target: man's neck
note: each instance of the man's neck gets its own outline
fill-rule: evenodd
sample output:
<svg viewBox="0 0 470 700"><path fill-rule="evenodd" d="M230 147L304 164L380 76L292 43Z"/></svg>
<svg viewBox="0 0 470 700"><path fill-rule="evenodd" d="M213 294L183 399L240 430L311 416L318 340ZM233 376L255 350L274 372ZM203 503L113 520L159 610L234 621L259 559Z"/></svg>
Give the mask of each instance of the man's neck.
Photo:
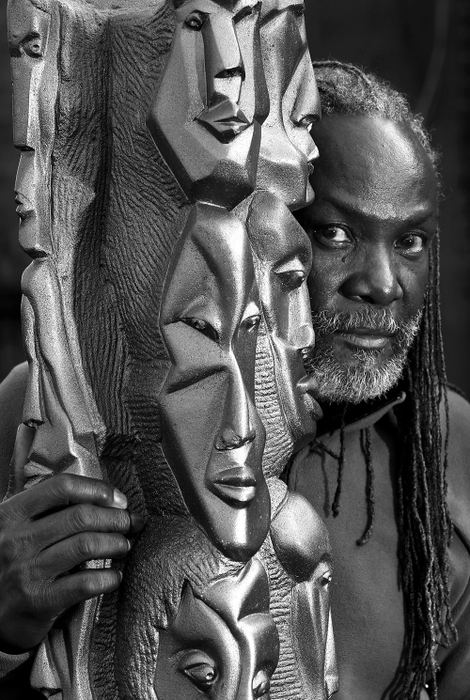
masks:
<svg viewBox="0 0 470 700"><path fill-rule="evenodd" d="M333 432L343 427L360 422L364 419L377 413L383 413L384 408L391 406L403 400L403 393L404 389L403 382L400 382L382 396L364 401L358 404L354 404L343 402L339 403L331 402L321 402L324 416L318 423L317 435L320 435Z"/></svg>

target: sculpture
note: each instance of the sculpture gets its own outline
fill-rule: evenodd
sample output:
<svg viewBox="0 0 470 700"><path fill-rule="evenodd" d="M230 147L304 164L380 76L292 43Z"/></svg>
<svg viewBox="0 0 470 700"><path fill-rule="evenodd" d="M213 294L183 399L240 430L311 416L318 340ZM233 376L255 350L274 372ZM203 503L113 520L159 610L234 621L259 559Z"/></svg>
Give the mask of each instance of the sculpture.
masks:
<svg viewBox="0 0 470 700"><path fill-rule="evenodd" d="M222 552L236 560L246 561L259 549L267 534L270 522L270 499L261 466L265 437L264 429L254 406L254 380L257 332L260 321L260 311L252 257L245 229L235 216L217 207L198 204L192 209L182 237L181 247L164 289L161 317L162 330L172 361L172 367L167 377L161 397L162 442L165 455L178 482L188 509Z"/></svg>
<svg viewBox="0 0 470 700"><path fill-rule="evenodd" d="M262 5L260 34L264 69L269 90L270 112L263 126L258 165L257 188L273 192L292 209L303 207L312 200L312 191L308 178L319 151L309 134L310 125L320 117L320 102L306 40L303 2L293 3L286 0L269 0Z"/></svg>
<svg viewBox="0 0 470 700"><path fill-rule="evenodd" d="M192 528L189 520L156 518L150 522L132 554L128 566L129 575L120 593L116 673L121 695L136 700L154 698L170 700L185 697L216 697L222 700L238 697L268 697L271 676L277 662L279 650L277 630L269 613L269 586L264 568L258 559L252 559L240 570L227 560L221 565L220 556L200 530Z"/></svg>
<svg viewBox="0 0 470 700"><path fill-rule="evenodd" d="M125 493L132 508L148 517L148 525L130 557L120 590L71 613L66 626L53 628L37 652L31 684L52 697L81 700L133 697L218 697L217 680L226 670L230 698L325 700L336 688L328 593L330 551L325 527L310 506L289 493L280 476L295 443L314 432L316 407L304 365L314 339L305 284L312 255L305 235L290 212L312 198L307 177L317 153L308 128L318 116L318 99L306 44L302 5L198 0L172 3L152 0L10 0L10 45L15 86L24 107L14 110L18 132L24 115L37 131L17 141L33 164L30 179L43 185L44 198L23 192L21 245L35 258L24 280L24 327L30 362L30 379L25 422L36 430L26 466L16 463L16 488L62 468L104 478ZM190 656L179 645L191 619L199 636L190 640ZM143 642L132 621L140 616L152 630ZM205 573L201 579L193 562L202 562ZM216 646L208 653L206 634ZM37 91L42 79L49 92Z"/></svg>
<svg viewBox="0 0 470 700"><path fill-rule="evenodd" d="M186 194L191 198L231 207L250 193L255 185L261 125L266 116L269 104L262 67L258 25L261 3L253 0L222 0L218 2L210 0L175 2L176 26L171 53L155 98L149 113L148 124L157 145ZM175 83L182 88L175 94Z"/></svg>

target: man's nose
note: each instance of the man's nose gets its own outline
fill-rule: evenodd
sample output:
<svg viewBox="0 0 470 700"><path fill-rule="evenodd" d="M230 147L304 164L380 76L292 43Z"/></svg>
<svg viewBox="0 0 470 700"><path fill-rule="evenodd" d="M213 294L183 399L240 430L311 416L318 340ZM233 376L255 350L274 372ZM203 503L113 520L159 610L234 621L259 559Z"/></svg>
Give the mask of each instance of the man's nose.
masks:
<svg viewBox="0 0 470 700"><path fill-rule="evenodd" d="M403 297L403 291L397 273L396 264L393 259L393 252L381 248L373 251L366 250L359 263L343 283L340 292L346 297L352 300L383 306L387 306Z"/></svg>
<svg viewBox="0 0 470 700"><path fill-rule="evenodd" d="M227 391L223 414L218 435L215 441L215 449L220 450L229 450L238 448L255 440L256 434L252 426L249 405L249 401L241 374L238 368L231 377Z"/></svg>

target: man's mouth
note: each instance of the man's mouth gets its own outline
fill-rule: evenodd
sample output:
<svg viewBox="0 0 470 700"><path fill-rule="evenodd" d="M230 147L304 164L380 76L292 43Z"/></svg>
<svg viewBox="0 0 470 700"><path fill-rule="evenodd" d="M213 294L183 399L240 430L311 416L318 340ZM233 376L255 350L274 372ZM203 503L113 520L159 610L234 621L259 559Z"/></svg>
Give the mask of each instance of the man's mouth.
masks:
<svg viewBox="0 0 470 700"><path fill-rule="evenodd" d="M394 336L394 334L382 330L367 328L358 328L356 329L340 330L335 331L334 335L344 341L345 343L354 347L369 350L382 350L388 345Z"/></svg>

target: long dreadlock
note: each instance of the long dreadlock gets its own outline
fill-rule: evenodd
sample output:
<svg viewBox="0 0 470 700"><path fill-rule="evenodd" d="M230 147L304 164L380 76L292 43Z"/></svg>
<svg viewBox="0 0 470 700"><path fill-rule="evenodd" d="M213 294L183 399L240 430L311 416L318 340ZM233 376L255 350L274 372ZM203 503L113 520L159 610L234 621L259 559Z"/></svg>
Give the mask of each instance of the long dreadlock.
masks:
<svg viewBox="0 0 470 700"><path fill-rule="evenodd" d="M449 418L446 387L446 376L441 328L439 284L439 239L436 235L431 248L428 285L420 328L409 354L404 380L406 400L395 409L398 423L398 434L402 437L396 487L399 573L404 601L405 635L400 663L393 680L383 696L395 700L418 700L422 688L426 686L432 700L437 700L437 667L435 656L437 644L450 644L455 637L450 605L447 549L451 533L451 525L446 498L446 477ZM404 123L412 130L432 162L438 178L437 157L420 117L412 113L406 99L384 82L353 65L332 61L314 62L323 114L378 115L398 123ZM370 436L365 431L360 437L367 468L368 522L358 544L365 544L371 535L374 516L373 475ZM338 485L334 501L335 509L339 510L342 465L345 458L344 451L339 457ZM445 428L442 435L440 413L440 406L444 406Z"/></svg>

